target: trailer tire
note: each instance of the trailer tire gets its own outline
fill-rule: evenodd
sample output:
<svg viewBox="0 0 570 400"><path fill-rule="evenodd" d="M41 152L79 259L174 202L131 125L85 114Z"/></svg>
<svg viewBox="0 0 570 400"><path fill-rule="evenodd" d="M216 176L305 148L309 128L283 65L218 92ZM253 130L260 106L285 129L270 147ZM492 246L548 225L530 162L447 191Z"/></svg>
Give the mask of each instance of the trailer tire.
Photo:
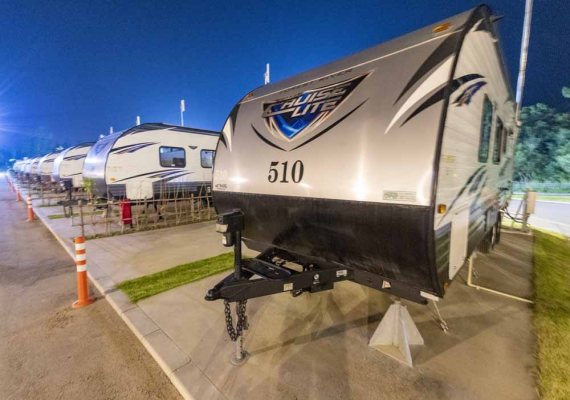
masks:
<svg viewBox="0 0 570 400"><path fill-rule="evenodd" d="M492 249L492 242L493 232L494 228L489 232L485 234L485 235L479 244L477 248L481 253L489 253Z"/></svg>
<svg viewBox="0 0 570 400"><path fill-rule="evenodd" d="M501 235L502 221L502 217L503 216L499 215L497 222L495 226L496 233L495 234L495 239L494 244L498 244L500 243Z"/></svg>

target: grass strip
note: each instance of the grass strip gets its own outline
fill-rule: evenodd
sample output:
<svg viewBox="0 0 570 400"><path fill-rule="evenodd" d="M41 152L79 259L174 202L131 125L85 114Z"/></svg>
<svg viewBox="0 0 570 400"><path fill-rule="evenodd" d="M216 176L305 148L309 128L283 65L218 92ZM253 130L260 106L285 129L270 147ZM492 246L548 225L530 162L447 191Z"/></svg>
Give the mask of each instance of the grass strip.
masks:
<svg viewBox="0 0 570 400"><path fill-rule="evenodd" d="M122 282L117 287L125 293L134 304L141 300L186 284L200 280L207 277L233 268L234 254L230 252L206 259L182 265L156 273L138 278Z"/></svg>
<svg viewBox="0 0 570 400"><path fill-rule="evenodd" d="M570 399L570 246L567 238L562 235L534 230L534 282L535 286L534 301L534 321L537 333L538 347L539 381L539 389L543 400Z"/></svg>
<svg viewBox="0 0 570 400"><path fill-rule="evenodd" d="M49 215L48 218L48 219L52 220L57 219L68 218L70 217L67 217L63 214L57 214L53 215ZM99 215L103 213L103 211L96 211L98 212L88 213L84 213L84 216L95 215ZM75 213L74 212L73 217L79 217L80 215L79 213Z"/></svg>

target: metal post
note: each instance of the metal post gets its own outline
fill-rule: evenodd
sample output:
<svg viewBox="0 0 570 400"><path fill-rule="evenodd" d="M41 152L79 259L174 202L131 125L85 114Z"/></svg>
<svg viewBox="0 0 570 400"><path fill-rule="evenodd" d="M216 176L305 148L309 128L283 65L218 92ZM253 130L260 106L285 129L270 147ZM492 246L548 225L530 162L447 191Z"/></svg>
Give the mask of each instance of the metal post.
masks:
<svg viewBox="0 0 570 400"><path fill-rule="evenodd" d="M240 334L235 342L236 346L235 351L236 349L235 353L231 358L231 363L238 366L244 364L247 358L247 354L243 349L243 334Z"/></svg>
<svg viewBox="0 0 570 400"><path fill-rule="evenodd" d="M83 208L83 201L81 198L78 202L80 218L81 233L81 237L85 237L84 227Z"/></svg>
<svg viewBox="0 0 570 400"><path fill-rule="evenodd" d="M266 85L270 83L270 65L268 62L266 65L266 71L264 75L264 85Z"/></svg>
<svg viewBox="0 0 570 400"><path fill-rule="evenodd" d="M241 231L236 231L234 239L235 239L234 246L234 275L236 280L242 279L241 278L241 261L242 257L241 238Z"/></svg>
<svg viewBox="0 0 570 400"><path fill-rule="evenodd" d="M520 124L520 113L524 88L528 53L530 34L532 12L533 4L533 0L526 0L525 7L525 14L523 26L523 35L521 43L521 52L520 63L516 94L516 112L515 116L517 124Z"/></svg>
<svg viewBox="0 0 570 400"><path fill-rule="evenodd" d="M528 189L525 189L525 193L523 197L523 215L522 232L528 232L528 213L527 209L528 203Z"/></svg>

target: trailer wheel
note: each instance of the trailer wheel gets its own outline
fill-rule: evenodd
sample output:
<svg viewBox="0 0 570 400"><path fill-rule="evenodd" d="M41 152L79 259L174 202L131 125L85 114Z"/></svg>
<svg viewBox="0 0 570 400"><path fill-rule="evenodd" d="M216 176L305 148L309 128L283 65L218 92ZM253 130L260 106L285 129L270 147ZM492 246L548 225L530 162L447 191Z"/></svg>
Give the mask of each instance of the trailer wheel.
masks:
<svg viewBox="0 0 570 400"><path fill-rule="evenodd" d="M478 250L482 253L488 253L491 251L492 247L493 233L494 229L491 230L491 231L486 234L477 247Z"/></svg>
<svg viewBox="0 0 570 400"><path fill-rule="evenodd" d="M501 235L502 221L502 217L503 216L499 215L498 220L495 226L495 237L494 244L499 244L500 242Z"/></svg>

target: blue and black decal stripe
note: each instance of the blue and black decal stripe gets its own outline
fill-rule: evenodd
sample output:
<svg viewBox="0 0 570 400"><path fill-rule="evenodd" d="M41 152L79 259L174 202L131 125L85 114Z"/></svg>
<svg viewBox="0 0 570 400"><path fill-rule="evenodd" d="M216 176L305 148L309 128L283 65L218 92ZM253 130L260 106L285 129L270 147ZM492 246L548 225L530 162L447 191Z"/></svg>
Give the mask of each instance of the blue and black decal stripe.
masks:
<svg viewBox="0 0 570 400"><path fill-rule="evenodd" d="M258 132L256 128L255 128L252 123L251 126L255 134L264 142L270 146L280 150L282 151L286 151L286 150L276 145L268 140L262 135ZM222 136L223 138L223 135ZM225 142L224 143L225 145Z"/></svg>
<svg viewBox="0 0 570 400"><path fill-rule="evenodd" d="M409 116L403 122L400 126L402 126L414 117L426 109L440 101L443 100L446 93L446 87L443 87L432 95L426 100ZM452 84L450 94L456 91L464 84L472 80L484 78L481 74L468 74L454 80Z"/></svg>
<svg viewBox="0 0 570 400"><path fill-rule="evenodd" d="M483 174L487 172L482 170L486 167L484 166L480 166L467 180L451 203L444 216L448 214L454 207L456 203L476 177L478 176L481 171L483 171Z"/></svg>
<svg viewBox="0 0 570 400"><path fill-rule="evenodd" d="M185 172L185 170L177 169L175 170L158 170L145 173L121 179L113 182L114 183L125 181L127 180L145 176L148 177L152 177L149 175L154 175L157 177L167 175L171 172Z"/></svg>
<svg viewBox="0 0 570 400"><path fill-rule="evenodd" d="M111 153L117 154L132 153L142 149L153 145L158 144L158 142L145 142L143 143L133 144L119 147L111 150Z"/></svg>
<svg viewBox="0 0 570 400"><path fill-rule="evenodd" d="M458 40L458 35L452 34L443 41L431 54L418 69L406 85L394 103L395 104L417 83L436 67L441 64L455 52Z"/></svg>
<svg viewBox="0 0 570 400"><path fill-rule="evenodd" d="M86 154L82 154L84 155L78 155L66 157L62 160L67 161L79 160L85 158L86 158Z"/></svg>

